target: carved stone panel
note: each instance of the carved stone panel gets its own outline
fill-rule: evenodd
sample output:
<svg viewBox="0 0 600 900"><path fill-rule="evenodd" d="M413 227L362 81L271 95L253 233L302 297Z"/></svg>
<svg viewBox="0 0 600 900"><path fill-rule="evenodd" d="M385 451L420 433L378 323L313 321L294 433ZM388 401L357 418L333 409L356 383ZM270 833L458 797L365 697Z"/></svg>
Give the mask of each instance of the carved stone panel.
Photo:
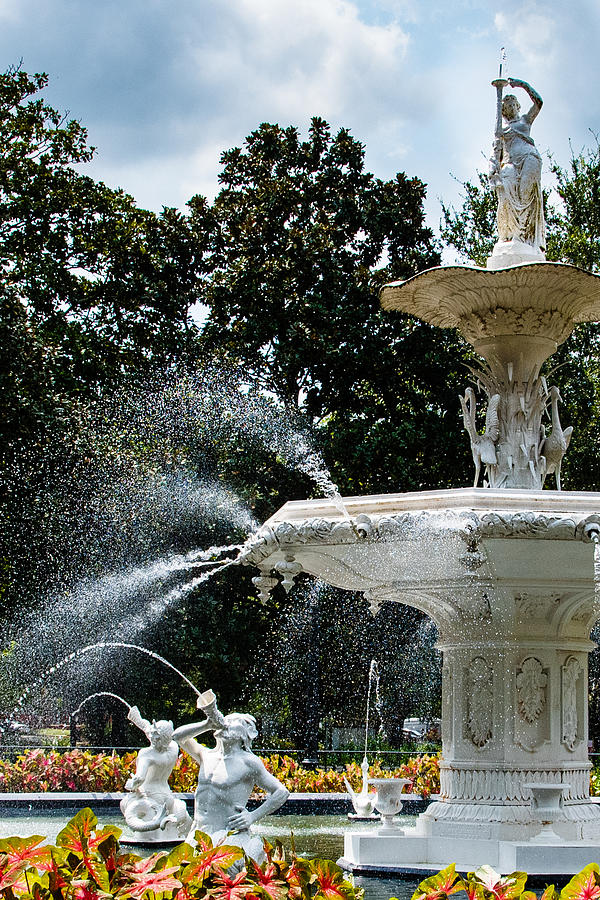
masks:
<svg viewBox="0 0 600 900"><path fill-rule="evenodd" d="M523 593L525 594L518 594L515 598L515 605L517 613L522 620L544 620L550 618L560 603L560 597L554 596L547 597L533 594Z"/></svg>
<svg viewBox="0 0 600 900"><path fill-rule="evenodd" d="M569 750L574 751L579 739L580 719L578 706L577 685L581 672L581 665L575 657L570 657L562 667L562 741Z"/></svg>
<svg viewBox="0 0 600 900"><path fill-rule="evenodd" d="M469 736L473 744L477 747L482 748L488 743L492 736L493 712L493 674L490 666L483 657L475 657L471 662L468 670L466 683L467 687L467 727Z"/></svg>
<svg viewBox="0 0 600 900"><path fill-rule="evenodd" d="M516 678L518 702L518 709L521 716L527 723L532 724L539 719L546 705L546 689L548 680L540 660L534 657L528 657L523 662Z"/></svg>
<svg viewBox="0 0 600 900"><path fill-rule="evenodd" d="M548 696L549 682L548 672L544 668L542 662L537 657L527 656L517 668L515 683L516 698L515 727L514 742L529 752L535 751L541 744L550 739L550 729L549 700Z"/></svg>

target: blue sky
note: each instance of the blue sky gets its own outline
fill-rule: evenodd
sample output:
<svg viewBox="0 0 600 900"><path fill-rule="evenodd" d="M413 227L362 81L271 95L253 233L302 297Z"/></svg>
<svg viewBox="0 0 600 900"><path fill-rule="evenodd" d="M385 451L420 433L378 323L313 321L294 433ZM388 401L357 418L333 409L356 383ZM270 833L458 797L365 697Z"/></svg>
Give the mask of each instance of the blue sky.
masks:
<svg viewBox="0 0 600 900"><path fill-rule="evenodd" d="M569 140L576 150L594 140L589 131L600 132L600 3L596 0L491 3L484 0L243 0L0 0L0 55L3 68L22 59L26 71L47 71L51 77L48 100L85 124L99 155L87 171L113 186L122 186L145 207L181 206L196 192L215 195L220 151L239 144L261 121L295 124L304 132L312 115L321 115L335 128L346 125L366 146L368 169L385 179L402 170L428 183L427 212L433 226L440 218L439 197L455 203L460 193L457 179L473 178L490 148L496 103L490 81L496 75L500 46L507 47L509 73L527 80L543 95L544 108L534 127L534 137L542 153L549 149L563 165L569 159Z"/></svg>

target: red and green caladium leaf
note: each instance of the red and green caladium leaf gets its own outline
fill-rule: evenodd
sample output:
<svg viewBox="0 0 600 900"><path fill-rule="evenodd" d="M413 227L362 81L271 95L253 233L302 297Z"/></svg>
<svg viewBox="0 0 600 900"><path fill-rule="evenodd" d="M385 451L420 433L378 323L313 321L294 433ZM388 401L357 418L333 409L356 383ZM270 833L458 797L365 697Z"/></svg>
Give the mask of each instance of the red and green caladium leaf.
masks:
<svg viewBox="0 0 600 900"><path fill-rule="evenodd" d="M597 863L590 863L581 872L574 876L562 890L560 894L561 900L597 900L600 896L600 869Z"/></svg>
<svg viewBox="0 0 600 900"><path fill-rule="evenodd" d="M179 866L168 867L157 871L147 871L133 872L129 873L130 883L121 888L118 894L119 897L127 897L140 898L148 892L155 894L172 893L179 890L182 886L182 882L178 879L174 877L174 873L179 871Z"/></svg>
<svg viewBox="0 0 600 900"><path fill-rule="evenodd" d="M411 900L443 900L450 895L462 890L466 890L463 880L455 869L455 865L453 864L438 873L422 881L412 896ZM475 893L469 899L474 900Z"/></svg>
<svg viewBox="0 0 600 900"><path fill-rule="evenodd" d="M249 863L248 877L254 884L253 891L267 900L284 900L287 896L289 892L288 884L281 878L281 872L279 866L269 861L265 864L264 869L260 867L251 859Z"/></svg>
<svg viewBox="0 0 600 900"><path fill-rule="evenodd" d="M286 878L289 888L289 896L294 900L300 900L300 898L309 898L310 894L310 886L311 876L310 865L308 861L301 858L295 857L286 872Z"/></svg>
<svg viewBox="0 0 600 900"><path fill-rule="evenodd" d="M235 876L229 877L224 871L217 869L214 873L215 885L209 892L209 896L217 900L243 900L246 896L255 886L248 881L246 869L244 869Z"/></svg>
<svg viewBox="0 0 600 900"><path fill-rule="evenodd" d="M523 872L514 872L509 875L502 876L489 866L484 865L474 872L467 875L467 883L472 883L481 884L486 894L498 898L498 900L512 900L521 896L524 890L527 877L527 873Z"/></svg>
<svg viewBox="0 0 600 900"><path fill-rule="evenodd" d="M6 891L18 882L26 867L26 863L22 863L17 865L10 865L8 861L5 859L0 861L0 892L4 893Z"/></svg>
<svg viewBox="0 0 600 900"><path fill-rule="evenodd" d="M116 826L109 826L96 831L97 818L90 808L85 808L79 811L76 815L58 835L56 841L58 847L67 851L66 861L73 871L78 871L78 860L84 866L95 885L103 891L108 892L110 884L110 876L102 854L103 849L107 851L107 858L110 859L111 853L121 832Z"/></svg>
<svg viewBox="0 0 600 900"><path fill-rule="evenodd" d="M169 866L180 865L184 863L189 862L194 858L194 848L186 843L181 843L172 849L165 860L165 866Z"/></svg>
<svg viewBox="0 0 600 900"><path fill-rule="evenodd" d="M200 885L210 871L216 869L225 870L243 858L243 851L238 847L223 844L202 851L189 862L182 874L182 879L185 885Z"/></svg>
<svg viewBox="0 0 600 900"><path fill-rule="evenodd" d="M311 869L317 889L314 900L354 900L355 894L353 886L344 879L343 871L333 862L329 860L316 859L311 861Z"/></svg>
<svg viewBox="0 0 600 900"><path fill-rule="evenodd" d="M90 808L83 808L77 813L59 833L56 839L56 845L80 854L84 846L87 850L88 843L93 834L98 823L97 817Z"/></svg>
<svg viewBox="0 0 600 900"><path fill-rule="evenodd" d="M0 858L5 856L10 865L16 865L22 863L27 863L38 868L46 870L51 866L51 854L49 846L38 846L46 839L42 836L34 835L26 838L12 837L0 840Z"/></svg>

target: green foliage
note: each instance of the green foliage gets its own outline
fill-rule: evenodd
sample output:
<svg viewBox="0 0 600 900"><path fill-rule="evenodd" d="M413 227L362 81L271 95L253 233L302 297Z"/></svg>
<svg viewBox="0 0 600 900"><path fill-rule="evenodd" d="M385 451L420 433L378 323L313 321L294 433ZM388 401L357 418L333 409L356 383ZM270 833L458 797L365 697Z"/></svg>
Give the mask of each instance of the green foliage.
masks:
<svg viewBox="0 0 600 900"><path fill-rule="evenodd" d="M565 170L553 160L552 171L556 179L556 190L561 201L560 207L555 215L549 248L551 258L570 263L590 271L600 271L600 145L595 134L595 146L582 150L578 154L572 153L569 165Z"/></svg>
<svg viewBox="0 0 600 900"><path fill-rule="evenodd" d="M197 298L207 212L198 197L194 204L193 222L171 208L158 215L139 209L125 192L112 190L73 168L90 161L95 148L88 147L86 129L76 121L68 121L39 96L47 83L47 75L30 75L12 67L0 75L0 265L4 273L0 294L0 336L7 351L0 369L1 409L5 437L26 436L63 418L75 396L91 396L103 383L150 364L165 364L186 352L192 335L188 311Z"/></svg>
<svg viewBox="0 0 600 900"><path fill-rule="evenodd" d="M469 872L464 878L457 874L453 864L442 871L422 881L413 895L412 900L443 900L455 893L464 891L470 900L537 900L537 895L532 891L526 889L527 874L523 872L514 872L504 877L485 864L474 872ZM546 886L539 900L596 900L600 895L600 870L597 864L591 863L571 879L559 893L553 885Z"/></svg>
<svg viewBox="0 0 600 900"><path fill-rule="evenodd" d="M108 792L121 791L129 777L134 773L136 753L128 753L123 755L98 753L79 750L46 752L38 749L20 754L14 762L0 759L0 792L93 791ZM345 791L344 776L359 790L363 774L357 762L347 764L343 772L322 769L310 770L304 768L288 755L273 754L262 758L266 768L292 792L324 793ZM439 755L424 754L409 759L396 769L386 769L379 760L372 761L369 772L370 777L398 777L411 779L408 792L421 794L424 798L439 790ZM198 764L185 753L181 753L169 779L170 787L176 792L194 792L198 778Z"/></svg>
<svg viewBox="0 0 600 900"><path fill-rule="evenodd" d="M63 752L37 749L18 754L16 761L0 760L0 792L87 791L113 791L122 789L128 777L132 774L135 760L135 754L129 754L121 757L116 754L93 753L77 749Z"/></svg>
<svg viewBox="0 0 600 900"><path fill-rule="evenodd" d="M378 293L385 281L408 277L439 262L439 253L423 217L424 184L402 173L385 183L364 170L364 147L344 128L333 136L327 123L315 117L304 142L295 128L264 124L247 138L244 145L222 154L221 190L212 209L216 223L205 300L210 310L201 338L208 351L242 363L257 381L288 407L302 410L318 426L325 454L343 491L353 493L441 486L456 480L457 460L466 455L456 412L456 395L466 354L453 337L400 314L380 311Z"/></svg>
<svg viewBox="0 0 600 900"><path fill-rule="evenodd" d="M267 900L360 900L364 892L353 887L336 864L328 860L306 860L293 854L288 859L279 844L274 848L265 842L266 861L261 867L251 860L245 860L245 867L235 874L228 872L231 865L240 861L244 855L239 848L220 844L214 847L209 836L197 832L197 848L182 844L170 852L160 851L144 859L132 853L123 853L118 843L120 828L97 829L97 818L91 809L82 809L68 824L59 835L55 846L38 847L43 837L36 836L28 839L10 838L0 841L0 889L7 900L108 900L112 898L164 898L168 900L241 900L245 897Z"/></svg>

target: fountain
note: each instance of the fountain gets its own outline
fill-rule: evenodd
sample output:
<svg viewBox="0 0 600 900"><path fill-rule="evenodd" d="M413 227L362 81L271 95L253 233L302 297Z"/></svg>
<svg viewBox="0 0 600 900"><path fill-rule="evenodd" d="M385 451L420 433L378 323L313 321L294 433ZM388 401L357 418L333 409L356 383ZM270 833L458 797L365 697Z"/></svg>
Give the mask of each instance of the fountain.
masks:
<svg viewBox="0 0 600 900"><path fill-rule="evenodd" d="M374 828L346 835L344 862L353 869L429 870L455 862L460 870L473 870L484 862L502 871L525 870L533 874L573 873L591 861L600 862L600 807L590 801L587 744L587 669L591 628L600 615L595 586L595 551L600 534L600 493L561 492L560 469L572 433L560 425L558 389L548 386L541 367L578 322L600 321L600 278L579 268L545 261L540 203L539 157L529 133L542 99L526 82L510 78L510 85L528 93L533 107L522 116L516 98L503 96L506 79L497 79L498 116L490 176L499 196L499 240L486 267L442 265L383 288L381 302L386 310L401 310L439 327L457 329L483 359L472 377L488 399L485 433L476 428L476 395L471 387L461 400L476 469L475 487L344 499L346 516L329 500L289 501L264 524L241 552L238 562L259 568L255 582L265 595L282 574L287 586L301 571L348 590L362 591L374 614L384 602L398 602L421 609L436 623L443 660L441 793L405 834L377 834ZM551 816L537 786L551 786L556 810ZM557 490L541 490L549 473L555 474ZM548 434L542 420L550 406L553 430ZM557 841L548 843L549 821ZM476 487L484 467L484 488Z"/></svg>
<svg viewBox="0 0 600 900"><path fill-rule="evenodd" d="M379 691L380 676L377 660L372 659L369 667L365 727L364 753L361 765L362 779L361 788L359 792L354 791L348 779L344 775L344 781L347 791L350 795L354 812L348 814L348 818L374 818L374 811L377 799L377 794L369 791L369 783L375 783L369 780L368 745L372 687L375 686L375 705L381 721L381 715Z"/></svg>

